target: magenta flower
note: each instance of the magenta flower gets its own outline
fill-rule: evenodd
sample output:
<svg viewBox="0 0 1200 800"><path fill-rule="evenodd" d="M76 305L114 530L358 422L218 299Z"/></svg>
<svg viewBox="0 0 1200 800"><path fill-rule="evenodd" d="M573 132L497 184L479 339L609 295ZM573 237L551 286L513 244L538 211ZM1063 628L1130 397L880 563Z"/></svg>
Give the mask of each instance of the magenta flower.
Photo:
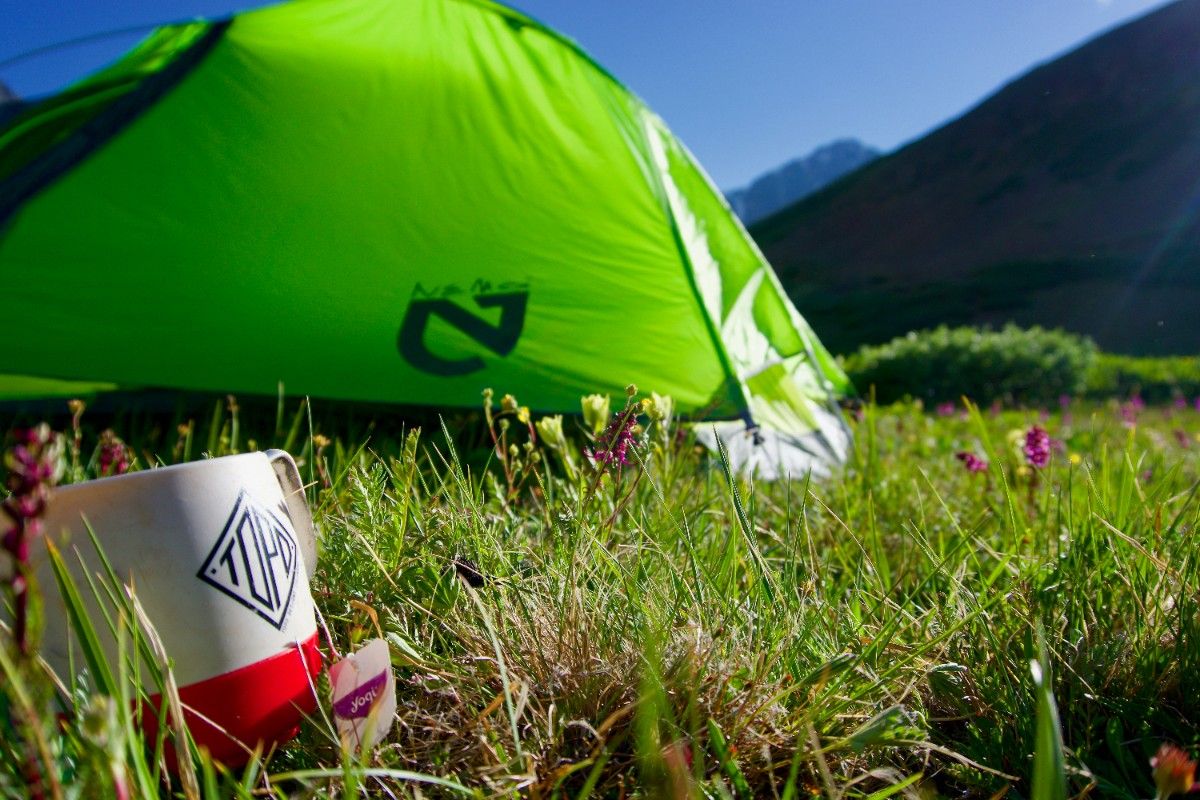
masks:
<svg viewBox="0 0 1200 800"><path fill-rule="evenodd" d="M10 495L0 506L10 524L0 542L14 564L9 584L13 605L13 636L21 653L27 656L31 650L28 633L28 582L26 576L29 566L30 542L42 533L41 517L44 512L47 494L55 479L56 455L56 441L48 426L42 425L35 428L16 431L13 435L14 444L6 455L7 476L6 485Z"/></svg>
<svg viewBox="0 0 1200 800"><path fill-rule="evenodd" d="M970 473L977 473L986 472L988 468L988 462L972 453L965 451L957 453L955 457L963 463L966 470Z"/></svg>
<svg viewBox="0 0 1200 800"><path fill-rule="evenodd" d="M937 405L936 410L937 416L946 417L954 415L956 408L955 404L952 402L945 402Z"/></svg>
<svg viewBox="0 0 1200 800"><path fill-rule="evenodd" d="M1044 468L1049 462L1051 451L1051 441L1048 432L1038 425L1034 425L1026 434L1023 451L1030 465L1039 469Z"/></svg>
<svg viewBox="0 0 1200 800"><path fill-rule="evenodd" d="M127 446L111 429L103 432L100 437L100 444L98 456L98 473L100 477L124 474L130 467L129 451Z"/></svg>
<svg viewBox="0 0 1200 800"><path fill-rule="evenodd" d="M1136 425L1139 415L1145 408L1145 403L1139 395L1132 395L1128 400L1119 406L1119 412L1125 425L1129 427Z"/></svg>
<svg viewBox="0 0 1200 800"><path fill-rule="evenodd" d="M624 466L629 464L628 452L630 447L636 447L634 428L636 424L636 415L626 411L615 414L597 441L598 447L592 451L591 455L596 464Z"/></svg>

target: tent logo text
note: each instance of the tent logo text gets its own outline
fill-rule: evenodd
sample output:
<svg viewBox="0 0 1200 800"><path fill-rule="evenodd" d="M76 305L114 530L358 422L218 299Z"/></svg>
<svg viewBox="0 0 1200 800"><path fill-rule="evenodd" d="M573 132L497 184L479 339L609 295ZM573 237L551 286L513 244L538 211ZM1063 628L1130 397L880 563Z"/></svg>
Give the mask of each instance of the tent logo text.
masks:
<svg viewBox="0 0 1200 800"><path fill-rule="evenodd" d="M243 489L239 494L233 510L216 542L197 574L199 578L240 603L281 631L293 598L298 562L298 544L289 526L273 513L253 502Z"/></svg>
<svg viewBox="0 0 1200 800"><path fill-rule="evenodd" d="M483 369L486 365L482 356L474 355L459 358L447 358L434 353L427 340L427 330L435 317L498 356L505 357L514 350L523 330L529 294L528 282L503 282L495 284L482 278L465 288L455 284L426 287L419 283L415 287L398 334L398 348L401 354L413 367L432 374L443 376L465 375ZM494 318L494 309L499 309L499 320L493 324L484 314Z"/></svg>

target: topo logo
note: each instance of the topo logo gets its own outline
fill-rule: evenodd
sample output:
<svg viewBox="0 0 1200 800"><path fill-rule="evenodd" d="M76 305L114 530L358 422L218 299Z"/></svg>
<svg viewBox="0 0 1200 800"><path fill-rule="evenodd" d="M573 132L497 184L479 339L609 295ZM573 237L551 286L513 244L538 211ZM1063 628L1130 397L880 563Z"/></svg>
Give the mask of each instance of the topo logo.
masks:
<svg viewBox="0 0 1200 800"><path fill-rule="evenodd" d="M292 529L271 511L255 504L243 490L239 495L229 519L197 575L200 579L221 591L281 630L293 597L298 563L298 546Z"/></svg>

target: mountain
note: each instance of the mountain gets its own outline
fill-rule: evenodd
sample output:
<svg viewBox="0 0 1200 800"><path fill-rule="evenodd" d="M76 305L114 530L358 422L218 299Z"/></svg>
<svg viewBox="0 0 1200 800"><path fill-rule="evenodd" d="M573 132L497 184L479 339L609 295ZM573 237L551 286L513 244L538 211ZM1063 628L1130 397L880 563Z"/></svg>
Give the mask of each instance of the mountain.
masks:
<svg viewBox="0 0 1200 800"><path fill-rule="evenodd" d="M0 125L11 116L19 112L21 105L20 98L7 85L0 81Z"/></svg>
<svg viewBox="0 0 1200 800"><path fill-rule="evenodd" d="M1057 326L1092 335L1105 349L1135 353L1196 353L1200 344L1200 0L1180 0L1100 36L1014 80L961 117L750 228L803 313L827 344L839 352L936 324L1018 323Z"/></svg>
<svg viewBox="0 0 1200 800"><path fill-rule="evenodd" d="M755 179L749 187L725 193L729 204L746 225L764 218L820 189L877 157L880 152L852 138L837 140L818 148L805 157L793 160L779 168Z"/></svg>

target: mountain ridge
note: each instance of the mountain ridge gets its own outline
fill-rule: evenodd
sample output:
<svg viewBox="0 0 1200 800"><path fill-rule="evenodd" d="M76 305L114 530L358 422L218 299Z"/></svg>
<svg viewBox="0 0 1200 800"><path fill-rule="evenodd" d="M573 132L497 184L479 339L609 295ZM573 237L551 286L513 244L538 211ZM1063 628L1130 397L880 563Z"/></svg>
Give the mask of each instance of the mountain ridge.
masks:
<svg viewBox="0 0 1200 800"><path fill-rule="evenodd" d="M752 224L821 189L879 156L880 151L852 137L843 137L816 148L806 155L789 161L782 165L758 176L745 187L725 192L727 200L734 211L745 224Z"/></svg>
<svg viewBox="0 0 1200 800"><path fill-rule="evenodd" d="M1200 324L1187 321L1200 295L1200 111L1200 0L1179 0L1096 37L1060 57L1034 66L958 117L750 227L801 310L827 342L841 350L940 323L998 324L1011 319L1022 324L1060 325L1090 335L1116 352L1193 352L1200 348Z"/></svg>

